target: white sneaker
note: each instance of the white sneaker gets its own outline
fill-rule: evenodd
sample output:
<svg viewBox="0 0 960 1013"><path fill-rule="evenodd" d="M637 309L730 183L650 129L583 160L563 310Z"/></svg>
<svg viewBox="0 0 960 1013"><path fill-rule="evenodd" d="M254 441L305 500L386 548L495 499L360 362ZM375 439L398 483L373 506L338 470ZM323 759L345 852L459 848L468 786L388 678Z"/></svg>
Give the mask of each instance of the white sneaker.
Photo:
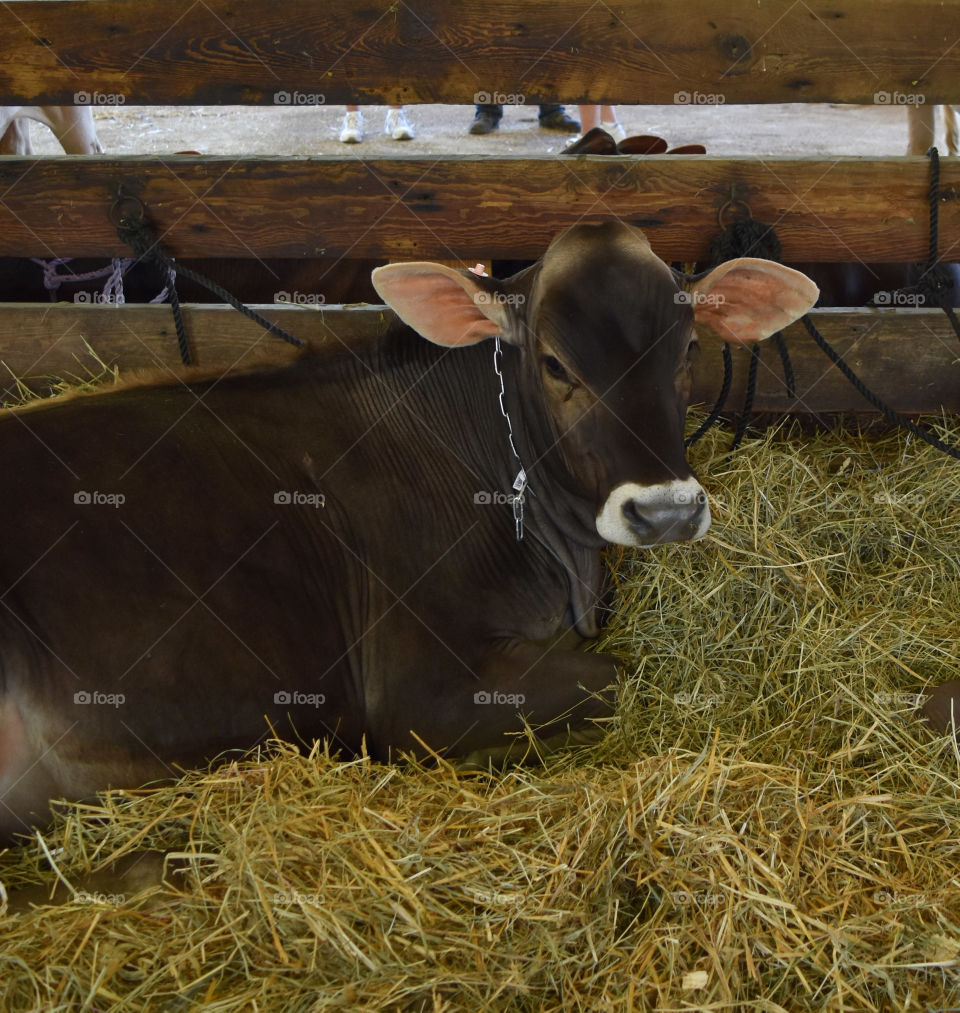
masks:
<svg viewBox="0 0 960 1013"><path fill-rule="evenodd" d="M339 141L343 143L358 143L362 141L364 135L362 114L358 111L349 111L345 113L339 136Z"/></svg>
<svg viewBox="0 0 960 1013"><path fill-rule="evenodd" d="M609 122L601 121L600 126L606 131L618 142L626 139L626 132L622 125L618 122Z"/></svg>
<svg viewBox="0 0 960 1013"><path fill-rule="evenodd" d="M384 133L389 134L395 141L414 139L415 135L414 131L407 119L404 109L389 109L386 116L384 127Z"/></svg>

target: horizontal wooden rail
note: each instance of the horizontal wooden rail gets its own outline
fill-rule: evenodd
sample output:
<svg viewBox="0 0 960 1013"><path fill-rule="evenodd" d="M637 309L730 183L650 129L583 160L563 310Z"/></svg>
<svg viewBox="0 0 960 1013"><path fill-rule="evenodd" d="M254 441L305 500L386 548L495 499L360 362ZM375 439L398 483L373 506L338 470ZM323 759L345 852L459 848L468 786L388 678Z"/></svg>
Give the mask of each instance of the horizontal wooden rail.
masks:
<svg viewBox="0 0 960 1013"><path fill-rule="evenodd" d="M89 102L95 104L292 104L362 102L474 102L480 93L528 103L548 100L635 103L881 102L960 101L960 5L932 0L735 0L719 5L712 0L619 0L613 4L591 0L487 0L479 5L436 0L379 0L363 5L350 0L209 0L192 4L158 0L44 0L0 4L0 32L4 50L0 81L0 104Z"/></svg>
<svg viewBox="0 0 960 1013"><path fill-rule="evenodd" d="M171 311L165 306L94 306L59 303L45 306L13 304L0 308L0 355L6 372L24 378L80 376L100 370L88 347L104 361L124 370L174 366L178 361ZM899 410L910 414L960 410L960 345L941 312L929 310L816 311L812 316L817 326L867 384ZM796 375L797 398L787 397L776 350L764 348L754 408L757 412L802 414L873 413L870 407L815 345L800 323L785 331ZM297 352L234 311L220 306L186 306L183 314L197 364L216 369L245 366L255 361L286 361ZM277 306L260 308L264 315L313 345L375 341L393 316L382 307L307 309ZM707 337L696 370L693 401L712 404L718 394L722 373L719 341ZM731 412L742 404L749 354L742 349L734 352L735 374L729 402Z"/></svg>
<svg viewBox="0 0 960 1013"><path fill-rule="evenodd" d="M0 157L0 256L108 256L129 254L108 217L119 192L141 199L166 251L178 257L398 257L454 260L537 258L564 226L615 217L644 227L656 252L667 260L703 260L718 229L718 211L732 194L748 205L754 219L777 227L785 259L793 261L907 261L926 257L929 166L924 158L767 159L657 156L646 158L582 156L538 159L448 156L436 157L274 159L183 156L33 159ZM960 162L942 161L941 252L946 259L960 259Z"/></svg>

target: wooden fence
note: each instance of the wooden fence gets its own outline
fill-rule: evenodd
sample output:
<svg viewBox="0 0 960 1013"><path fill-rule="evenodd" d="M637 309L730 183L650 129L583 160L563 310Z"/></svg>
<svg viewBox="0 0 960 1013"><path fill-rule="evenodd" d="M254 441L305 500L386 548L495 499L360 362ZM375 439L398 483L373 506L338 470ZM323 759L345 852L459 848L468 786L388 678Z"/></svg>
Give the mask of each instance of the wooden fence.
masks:
<svg viewBox="0 0 960 1013"><path fill-rule="evenodd" d="M699 103L960 101L960 7L925 0L728 3L627 0L619 2L495 0L478 6L433 0L373 3L242 0L26 0L0 5L4 58L0 73L0 105L98 103L120 95L124 104L294 104L306 96L318 102L470 102L496 93L522 95L525 102ZM110 155L104 157L0 158L0 256L115 256L128 254L109 217L118 194L137 195L169 253L178 257L368 257L460 260L536 258L555 234L568 224L614 215L645 228L655 251L667 261L704 258L721 206L732 196L748 204L754 219L776 225L785 261L923 260L927 249L929 165L924 158L716 158L708 156L537 158L394 157L385 159ZM937 310L882 310L815 313L816 322L870 384L903 411L960 410L960 345ZM0 358L19 374L72 372L84 338L104 357L130 367L176 356L169 311L158 307L0 306ZM835 412L869 409L814 346L802 327L787 332L798 380L797 399L788 398L774 370L761 369L757 411ZM258 334L246 320L216 307L192 307L186 316L199 362L229 361ZM342 333L368 333L381 325L382 313L272 307L271 316L309 340L322 340L332 326ZM960 255L960 164L945 159L941 172L940 251L949 260ZM698 372L695 397L711 402L719 384L719 347L709 343ZM733 399L744 382L746 356L738 356Z"/></svg>

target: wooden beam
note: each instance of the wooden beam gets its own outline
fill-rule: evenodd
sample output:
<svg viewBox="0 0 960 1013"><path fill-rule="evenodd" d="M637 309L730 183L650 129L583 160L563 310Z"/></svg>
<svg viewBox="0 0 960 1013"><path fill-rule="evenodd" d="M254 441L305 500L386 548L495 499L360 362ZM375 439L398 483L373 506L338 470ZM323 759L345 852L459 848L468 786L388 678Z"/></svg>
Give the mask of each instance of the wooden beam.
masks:
<svg viewBox="0 0 960 1013"><path fill-rule="evenodd" d="M11 303L0 309L0 360L8 372L38 384L35 378L84 375L84 368L100 371L87 346L105 362L129 370L174 365L179 361L170 307L160 306L107 307L61 303L44 306ZM960 410L960 345L942 314L936 310L817 310L811 319L866 383L897 410L912 414ZM816 346L800 323L785 332L796 376L797 398L786 396L778 355L772 347L764 348L754 408L756 412L814 414L874 412ZM226 306L184 306L185 325L199 366L224 369L265 361L288 361L296 351ZM337 307L315 310L275 307L258 307L265 316L314 346L377 341L393 315L383 307ZM722 379L720 342L706 337L696 372L692 402L713 405ZM735 373L728 404L735 411L743 402L749 353L740 349L734 353Z"/></svg>
<svg viewBox="0 0 960 1013"><path fill-rule="evenodd" d="M0 79L0 104L72 104L79 93L95 103L186 104L305 102L473 102L478 92L512 94L529 104L541 101L668 103L676 101L775 102L798 101L872 103L880 92L899 102L918 94L928 103L960 100L960 6L935 0L809 0L735 0L719 5L713 0L619 0L613 5L592 0L490 0L481 4L451 4L446 0L357 4L352 0L284 0L210 0L193 4L171 4L169 0L53 1L0 4L0 36L4 41L4 64Z"/></svg>
<svg viewBox="0 0 960 1013"><path fill-rule="evenodd" d="M279 159L184 156L152 157L79 157L36 160L0 156L0 256L123 256L129 253L108 217L120 190L141 200L166 252L179 257L389 257L457 260L537 258L560 230L573 223L617 217L645 228L656 252L666 260L703 260L718 229L717 212L732 193L748 205L755 220L774 225L783 243L783 258L792 261L906 261L926 258L929 166L924 158L717 159L705 156L512 158L423 157L405 156L367 161L354 158ZM946 259L960 259L960 162L945 158L941 168L940 250Z"/></svg>

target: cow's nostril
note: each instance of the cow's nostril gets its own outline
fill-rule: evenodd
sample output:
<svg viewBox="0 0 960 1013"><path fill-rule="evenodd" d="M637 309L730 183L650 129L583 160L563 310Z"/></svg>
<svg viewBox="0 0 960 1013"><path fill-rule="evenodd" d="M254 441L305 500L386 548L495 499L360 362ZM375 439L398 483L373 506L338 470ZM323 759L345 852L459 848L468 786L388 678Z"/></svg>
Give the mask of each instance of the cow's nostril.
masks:
<svg viewBox="0 0 960 1013"><path fill-rule="evenodd" d="M644 516L640 506L636 500L631 499L624 502L622 506L622 513L628 525L636 534L641 536L653 530L653 524Z"/></svg>
<svg viewBox="0 0 960 1013"><path fill-rule="evenodd" d="M678 503L646 503L636 499L625 500L621 508L624 519L631 530L643 541L656 541L679 540L695 537L703 519L706 506L706 498L698 497Z"/></svg>

